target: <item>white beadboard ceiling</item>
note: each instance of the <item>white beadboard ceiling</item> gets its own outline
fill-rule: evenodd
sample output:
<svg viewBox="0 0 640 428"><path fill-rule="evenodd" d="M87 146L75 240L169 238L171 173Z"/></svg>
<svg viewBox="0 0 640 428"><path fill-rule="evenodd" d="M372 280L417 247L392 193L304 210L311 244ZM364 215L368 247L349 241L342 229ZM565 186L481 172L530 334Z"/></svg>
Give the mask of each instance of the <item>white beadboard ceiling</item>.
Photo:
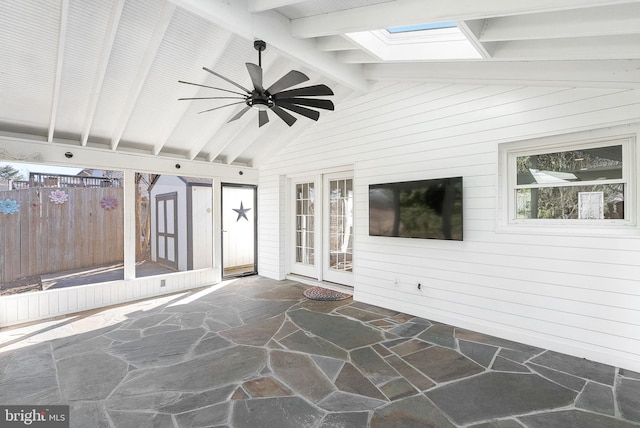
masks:
<svg viewBox="0 0 640 428"><path fill-rule="evenodd" d="M449 2L434 0L19 0L0 2L0 135L21 136L44 144L66 144L80 149L88 147L190 160L257 167L316 122L301 116L291 128L271 112L269 123L258 129L257 112L250 111L237 121L228 122L243 106L234 106L204 114L196 112L228 102L217 100L177 101L179 97L220 96L225 94L209 89L179 84L178 79L228 89L236 88L201 69L204 65L246 86L251 86L244 62L258 62L253 39L264 39L268 46L262 57L266 86L293 69L303 71L312 80L299 86L323 83L333 88L336 112L320 111L320 122L327 115L340 113L340 101L365 93L373 80L625 88L640 88L640 1L588 0L464 0ZM454 20L482 57L475 60L384 61L345 34L407 25Z"/></svg>

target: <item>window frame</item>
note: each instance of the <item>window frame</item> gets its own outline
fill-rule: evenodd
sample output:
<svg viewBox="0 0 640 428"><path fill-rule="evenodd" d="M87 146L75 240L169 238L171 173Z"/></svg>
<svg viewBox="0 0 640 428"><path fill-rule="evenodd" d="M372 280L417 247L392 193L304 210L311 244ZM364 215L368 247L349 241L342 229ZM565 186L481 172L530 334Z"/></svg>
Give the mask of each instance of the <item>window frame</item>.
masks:
<svg viewBox="0 0 640 428"><path fill-rule="evenodd" d="M637 163L636 139L634 133L624 135L604 135L600 138L580 139L574 135L561 137L540 139L516 143L506 143L499 146L500 171L499 208L497 231L514 231L538 233L546 228L556 234L560 228L564 232L578 231L582 233L612 233L616 229L626 230L637 225L638 202L636 197ZM624 184L624 219L539 219L517 218L516 193L518 189L584 186L603 184ZM622 178L618 179L584 181L568 183L549 183L542 186L536 185L517 185L517 157L612 146L622 145Z"/></svg>

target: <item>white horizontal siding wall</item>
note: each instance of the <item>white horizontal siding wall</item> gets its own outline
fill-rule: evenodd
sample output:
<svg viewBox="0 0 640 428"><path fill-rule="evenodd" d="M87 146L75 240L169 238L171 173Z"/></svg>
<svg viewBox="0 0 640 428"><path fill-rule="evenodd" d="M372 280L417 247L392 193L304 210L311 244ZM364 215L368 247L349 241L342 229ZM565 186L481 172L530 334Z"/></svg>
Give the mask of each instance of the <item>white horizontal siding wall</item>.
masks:
<svg viewBox="0 0 640 428"><path fill-rule="evenodd" d="M259 189L261 205L259 261L261 274L275 278L286 276L286 246L284 176L352 164L354 169L355 197L355 299L438 321L640 371L640 236L635 229L626 235L564 234L555 232L528 234L497 231L498 195L498 148L501 143L609 128L612 134L638 132L640 119L640 91L594 88L524 87L383 82L366 95L341 104L333 114L323 114L319 122L261 168ZM368 235L368 184L423 179L464 176L464 242L374 237ZM417 281L424 285L419 292Z"/></svg>
<svg viewBox="0 0 640 428"><path fill-rule="evenodd" d="M258 270L261 275L271 278L284 279L286 266L285 254L286 250L284 236L286 232L286 219L284 207L286 206L286 176L273 174L259 182L258 190L258 205L259 209L258 220Z"/></svg>
<svg viewBox="0 0 640 428"><path fill-rule="evenodd" d="M109 282L42 291L35 293L29 293L4 296L0 299L0 327L36 321L143 299L166 294L178 292L213 284L219 281L219 269L205 269L128 280ZM165 280L165 286L161 286L161 280Z"/></svg>

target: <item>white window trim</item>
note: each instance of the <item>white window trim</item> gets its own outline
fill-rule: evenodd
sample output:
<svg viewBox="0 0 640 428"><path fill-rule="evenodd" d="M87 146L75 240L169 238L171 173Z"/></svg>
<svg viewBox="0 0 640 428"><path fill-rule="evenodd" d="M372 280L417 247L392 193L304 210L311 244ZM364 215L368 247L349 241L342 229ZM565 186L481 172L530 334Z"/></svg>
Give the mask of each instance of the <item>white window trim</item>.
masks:
<svg viewBox="0 0 640 428"><path fill-rule="evenodd" d="M612 236L640 236L637 220L640 204L637 197L638 185L638 151L636 145L637 133L628 133L628 127L625 134L610 129L586 133L549 137L519 142L499 144L499 158L498 191L496 233L546 234ZM622 144L623 150L623 177L621 181L625 183L625 219L582 220L574 219L515 219L515 191L516 169L515 158L519 156ZM588 185L594 182L583 182Z"/></svg>

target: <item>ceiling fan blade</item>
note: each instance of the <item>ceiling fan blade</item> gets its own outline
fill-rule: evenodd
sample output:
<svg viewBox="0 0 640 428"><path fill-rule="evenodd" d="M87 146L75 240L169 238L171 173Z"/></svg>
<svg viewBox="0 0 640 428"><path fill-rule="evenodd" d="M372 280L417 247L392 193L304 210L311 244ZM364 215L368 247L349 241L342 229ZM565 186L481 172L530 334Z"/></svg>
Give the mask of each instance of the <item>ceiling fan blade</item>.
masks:
<svg viewBox="0 0 640 428"><path fill-rule="evenodd" d="M281 107L281 108L290 110L294 112L314 120L317 121L320 115L319 111L312 110L305 107L300 106L293 104L285 102L277 102L277 106Z"/></svg>
<svg viewBox="0 0 640 428"><path fill-rule="evenodd" d="M279 107L274 105L271 109L277 115L284 121L286 122L288 126L292 126L296 121L297 119L292 115Z"/></svg>
<svg viewBox="0 0 640 428"><path fill-rule="evenodd" d="M222 75L211 70L205 67L203 67L204 70L228 82L243 90L248 93L251 93L251 91L245 88L239 84Z"/></svg>
<svg viewBox="0 0 640 428"><path fill-rule="evenodd" d="M207 88L218 90L239 95L246 96L246 94L221 88L195 83L184 81L179 80L178 82L180 83L192 85Z"/></svg>
<svg viewBox="0 0 640 428"><path fill-rule="evenodd" d="M317 96L334 95L333 91L327 86L323 84L319 84L321 85L316 85L305 87L288 90L279 92L273 95L274 101L280 98L284 98L298 96Z"/></svg>
<svg viewBox="0 0 640 428"><path fill-rule="evenodd" d="M251 63L245 63L250 76L252 82L255 89L260 92L264 92L263 83L263 72L261 67L255 64Z"/></svg>
<svg viewBox="0 0 640 428"><path fill-rule="evenodd" d="M261 127L267 123L269 122L267 111L260 110L259 113L259 127Z"/></svg>
<svg viewBox="0 0 640 428"><path fill-rule="evenodd" d="M304 74L300 72L295 70L291 70L267 89L270 94L274 94L279 92L290 87L309 80L309 78Z"/></svg>
<svg viewBox="0 0 640 428"><path fill-rule="evenodd" d="M299 98L293 97L295 98L283 98L278 100L278 102L283 102L313 107L320 108L328 110L334 110L334 104L329 100L319 99L303 98Z"/></svg>
<svg viewBox="0 0 640 428"><path fill-rule="evenodd" d="M235 121L245 114L247 111L251 109L251 107L249 106L247 106L244 108L228 121L229 122Z"/></svg>
<svg viewBox="0 0 640 428"><path fill-rule="evenodd" d="M244 96L242 97L198 97L182 98L177 99L179 100L202 100L221 99L246 99L246 97Z"/></svg>
<svg viewBox="0 0 640 428"><path fill-rule="evenodd" d="M211 109L205 110L198 112L198 114L212 111L226 107L234 105L241 104L245 103L245 101L241 101L239 102L228 104L221 106L216 107Z"/></svg>

